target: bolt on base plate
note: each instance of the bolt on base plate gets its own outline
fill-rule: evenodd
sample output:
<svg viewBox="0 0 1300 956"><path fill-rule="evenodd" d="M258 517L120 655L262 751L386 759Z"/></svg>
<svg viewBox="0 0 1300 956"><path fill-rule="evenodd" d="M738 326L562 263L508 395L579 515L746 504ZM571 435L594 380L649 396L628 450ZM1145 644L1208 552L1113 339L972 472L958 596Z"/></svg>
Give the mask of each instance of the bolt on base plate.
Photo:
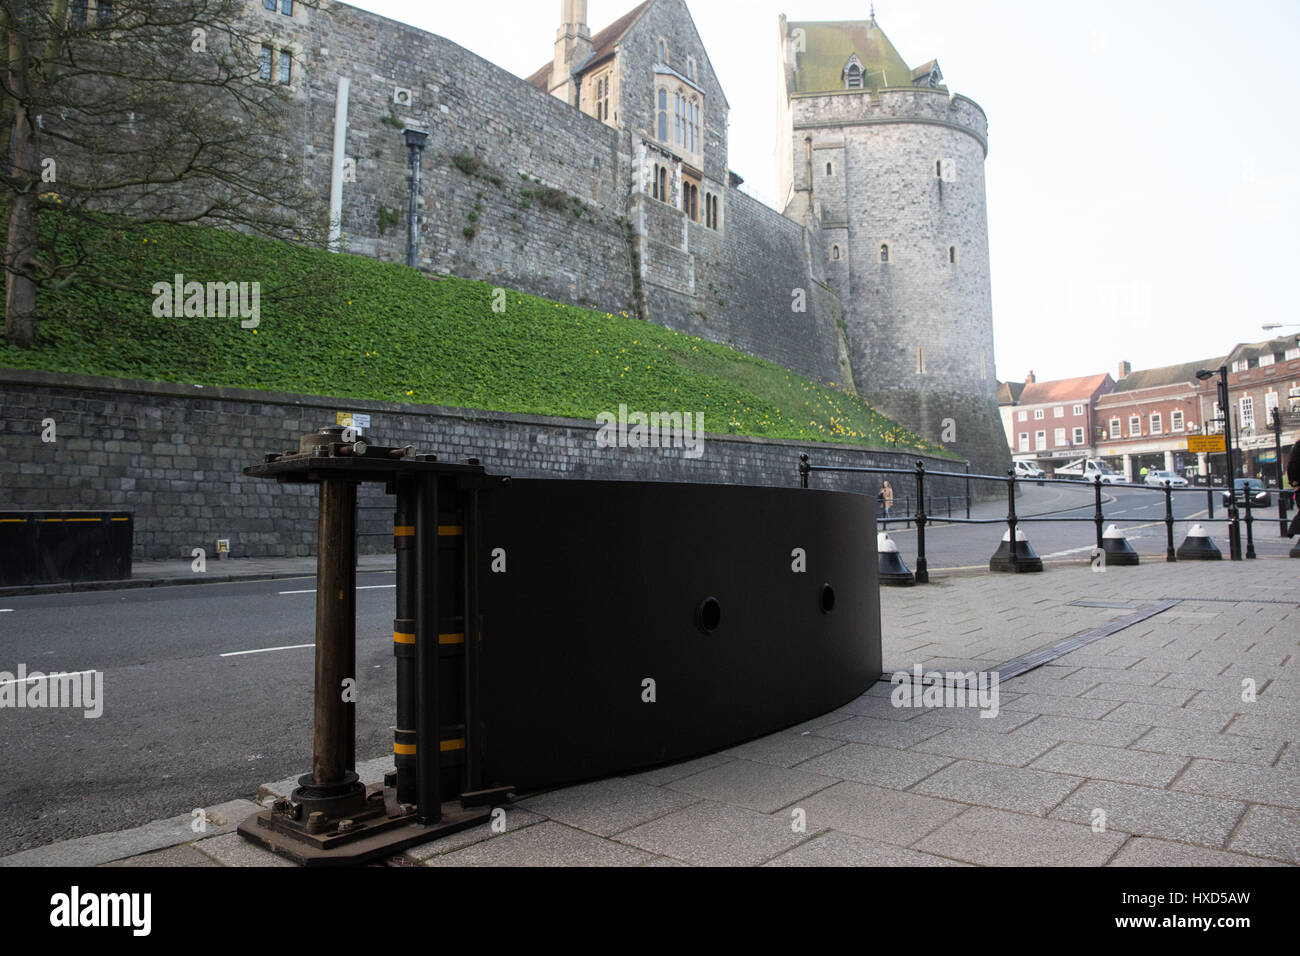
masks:
<svg viewBox="0 0 1300 956"><path fill-rule="evenodd" d="M443 803L440 823L427 826L421 825L413 808L396 816L389 816L385 809L383 788L369 789L366 810L345 819L322 819L322 815L313 813L307 821L294 820L277 807L252 814L236 828L242 837L304 866L357 865L389 857L417 845L490 822L492 807L463 808L459 801Z"/></svg>

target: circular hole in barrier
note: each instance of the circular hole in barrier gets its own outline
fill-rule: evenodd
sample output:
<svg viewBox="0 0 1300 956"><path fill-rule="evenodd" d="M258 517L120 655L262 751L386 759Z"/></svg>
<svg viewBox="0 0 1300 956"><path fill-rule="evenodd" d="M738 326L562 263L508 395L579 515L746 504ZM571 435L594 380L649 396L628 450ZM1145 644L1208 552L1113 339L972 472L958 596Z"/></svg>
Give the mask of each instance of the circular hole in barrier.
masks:
<svg viewBox="0 0 1300 956"><path fill-rule="evenodd" d="M710 596L704 599L696 610L696 624L703 631L710 634L716 631L720 625L721 617L721 607L716 598Z"/></svg>
<svg viewBox="0 0 1300 956"><path fill-rule="evenodd" d="M824 584L821 590L820 599L820 606L823 613L829 613L834 609L836 598L834 588L829 584Z"/></svg>

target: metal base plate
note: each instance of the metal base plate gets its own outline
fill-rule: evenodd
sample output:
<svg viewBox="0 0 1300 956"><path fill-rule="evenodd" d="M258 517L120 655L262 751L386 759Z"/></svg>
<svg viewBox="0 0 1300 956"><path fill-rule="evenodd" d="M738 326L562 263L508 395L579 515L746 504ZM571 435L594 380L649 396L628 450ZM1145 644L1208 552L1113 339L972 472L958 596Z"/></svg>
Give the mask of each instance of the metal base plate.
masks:
<svg viewBox="0 0 1300 956"><path fill-rule="evenodd" d="M456 801L442 804L441 822L428 826L421 825L414 814L393 818L382 818L362 825L350 833L308 834L268 809L246 818L237 828L239 834L251 842L304 866L335 866L358 865L387 858L420 844L490 822L492 807L465 809Z"/></svg>

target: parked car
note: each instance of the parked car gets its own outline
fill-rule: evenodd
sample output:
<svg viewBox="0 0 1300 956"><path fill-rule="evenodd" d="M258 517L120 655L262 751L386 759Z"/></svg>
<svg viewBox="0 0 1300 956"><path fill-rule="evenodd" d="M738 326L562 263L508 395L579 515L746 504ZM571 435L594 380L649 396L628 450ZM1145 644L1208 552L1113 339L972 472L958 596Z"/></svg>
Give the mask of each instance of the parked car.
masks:
<svg viewBox="0 0 1300 956"><path fill-rule="evenodd" d="M1156 470L1158 471L1151 471L1147 474L1144 484L1163 488L1167 482L1172 488L1186 488L1190 485L1186 479L1179 476L1173 472Z"/></svg>
<svg viewBox="0 0 1300 956"><path fill-rule="evenodd" d="M1246 504L1246 495L1250 494L1250 504L1252 509L1271 506L1271 495L1260 478L1239 478L1234 480L1234 491L1236 499L1236 503L1239 508L1244 508ZM1222 494L1224 506L1227 507L1230 503L1229 493L1225 490Z"/></svg>
<svg viewBox="0 0 1300 956"><path fill-rule="evenodd" d="M1014 463L1015 477L1023 479L1032 479L1041 480L1045 478L1046 474L1044 470L1032 462L1017 459Z"/></svg>

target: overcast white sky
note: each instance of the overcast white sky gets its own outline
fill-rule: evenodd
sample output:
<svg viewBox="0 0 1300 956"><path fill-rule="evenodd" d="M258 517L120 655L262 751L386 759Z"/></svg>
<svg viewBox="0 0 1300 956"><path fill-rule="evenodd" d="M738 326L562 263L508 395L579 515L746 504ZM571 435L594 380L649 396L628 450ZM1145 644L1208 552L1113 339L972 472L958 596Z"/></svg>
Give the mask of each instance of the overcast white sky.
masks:
<svg viewBox="0 0 1300 956"><path fill-rule="evenodd" d="M1266 339L1265 322L1300 323L1295 280L1300 271L1300 85L1296 79L1300 1L1275 0L1211 3L1194 0L1104 0L1069 4L1055 0L877 0L877 21L911 66L938 57L950 88L977 101L990 117L990 151L987 172L998 377L1020 381L1031 368L1041 380L1114 371L1122 358L1144 368L1223 355L1236 342ZM731 106L730 164L762 198L775 194L777 17L784 12L792 19L864 19L871 4L845 0L687 0ZM516 74L527 75L552 57L561 0L501 0L478 4L440 0L353 0L352 4L440 34ZM589 0L589 21L594 33L636 5L639 0Z"/></svg>

